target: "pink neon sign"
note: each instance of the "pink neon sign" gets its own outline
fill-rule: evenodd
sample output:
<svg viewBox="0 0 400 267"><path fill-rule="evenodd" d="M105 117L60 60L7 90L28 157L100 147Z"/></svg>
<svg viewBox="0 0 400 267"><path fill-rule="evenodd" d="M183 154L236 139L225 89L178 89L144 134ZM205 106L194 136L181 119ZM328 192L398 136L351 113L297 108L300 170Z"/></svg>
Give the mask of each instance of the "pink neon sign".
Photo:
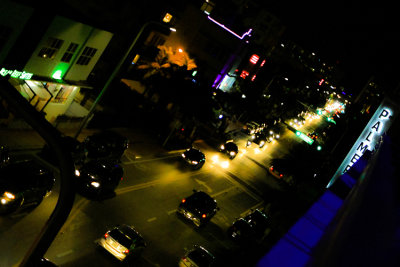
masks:
<svg viewBox="0 0 400 267"><path fill-rule="evenodd" d="M209 16L206 17L213 22L227 31L235 36L240 39L242 39L246 36L251 36L250 33L251 33L252 29L250 29L241 36L231 30L221 23L220 23Z"/></svg>

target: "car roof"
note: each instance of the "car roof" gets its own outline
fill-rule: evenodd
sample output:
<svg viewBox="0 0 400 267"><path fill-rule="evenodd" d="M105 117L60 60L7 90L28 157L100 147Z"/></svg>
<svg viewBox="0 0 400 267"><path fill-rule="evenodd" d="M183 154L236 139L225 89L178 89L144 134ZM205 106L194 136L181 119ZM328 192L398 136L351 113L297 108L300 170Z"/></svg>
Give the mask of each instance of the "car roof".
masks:
<svg viewBox="0 0 400 267"><path fill-rule="evenodd" d="M215 259L215 258L208 250L201 246L196 245L194 248L187 252L187 257L188 257L194 262L198 264L198 266L202 267L203 266L209 266Z"/></svg>
<svg viewBox="0 0 400 267"><path fill-rule="evenodd" d="M183 203L185 207L191 209L191 211L196 211L200 213L207 212L209 212L216 208L217 204L215 200L210 196L206 193L202 191L198 191L186 198L186 202L184 203Z"/></svg>
<svg viewBox="0 0 400 267"><path fill-rule="evenodd" d="M205 157L203 151L202 153L199 149L195 148L194 149L193 147L188 149L184 152L186 156L191 158L192 157L196 157L194 158L200 157L198 158L203 158Z"/></svg>

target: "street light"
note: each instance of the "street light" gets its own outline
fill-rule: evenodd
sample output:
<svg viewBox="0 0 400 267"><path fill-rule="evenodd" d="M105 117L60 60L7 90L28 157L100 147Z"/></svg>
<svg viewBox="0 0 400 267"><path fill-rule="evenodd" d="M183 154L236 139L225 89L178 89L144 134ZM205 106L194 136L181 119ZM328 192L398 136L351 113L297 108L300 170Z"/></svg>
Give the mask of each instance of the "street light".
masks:
<svg viewBox="0 0 400 267"><path fill-rule="evenodd" d="M150 21L148 22L147 22L143 25L138 33L127 51L121 59L110 76L89 110L87 115L86 115L79 128L74 137L76 140L79 135L88 122L89 119L98 103L101 99L105 92L108 88L123 64L129 55L144 31L148 26L153 25L160 26L176 33L176 29L160 23L158 22Z"/></svg>

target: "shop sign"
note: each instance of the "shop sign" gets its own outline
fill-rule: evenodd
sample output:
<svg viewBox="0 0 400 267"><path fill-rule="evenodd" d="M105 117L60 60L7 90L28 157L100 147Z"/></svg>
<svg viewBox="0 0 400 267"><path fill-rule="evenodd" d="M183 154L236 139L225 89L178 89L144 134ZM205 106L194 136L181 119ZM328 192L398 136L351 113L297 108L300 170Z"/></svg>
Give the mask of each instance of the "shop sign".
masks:
<svg viewBox="0 0 400 267"><path fill-rule="evenodd" d="M6 75L10 75L10 77L15 78L23 79L28 80L32 78L33 74L34 73L28 73L24 71L12 70L8 70L4 68L1 68L0 72L0 76L1 75L5 77Z"/></svg>

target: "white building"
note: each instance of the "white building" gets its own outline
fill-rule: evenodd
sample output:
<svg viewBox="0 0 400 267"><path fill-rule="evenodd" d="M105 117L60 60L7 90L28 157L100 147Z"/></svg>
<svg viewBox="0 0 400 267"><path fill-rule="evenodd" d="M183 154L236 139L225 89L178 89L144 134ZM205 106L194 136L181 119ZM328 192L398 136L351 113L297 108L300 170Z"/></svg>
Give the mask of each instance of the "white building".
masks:
<svg viewBox="0 0 400 267"><path fill-rule="evenodd" d="M80 90L80 86L84 83L103 52L112 38L113 34L60 16L55 16L23 68L19 70L10 69L6 67L0 61L0 75L5 76L10 74L10 83L40 112L44 113L48 121L55 122L58 116L67 114L74 117L84 117L88 111L74 101Z"/></svg>

